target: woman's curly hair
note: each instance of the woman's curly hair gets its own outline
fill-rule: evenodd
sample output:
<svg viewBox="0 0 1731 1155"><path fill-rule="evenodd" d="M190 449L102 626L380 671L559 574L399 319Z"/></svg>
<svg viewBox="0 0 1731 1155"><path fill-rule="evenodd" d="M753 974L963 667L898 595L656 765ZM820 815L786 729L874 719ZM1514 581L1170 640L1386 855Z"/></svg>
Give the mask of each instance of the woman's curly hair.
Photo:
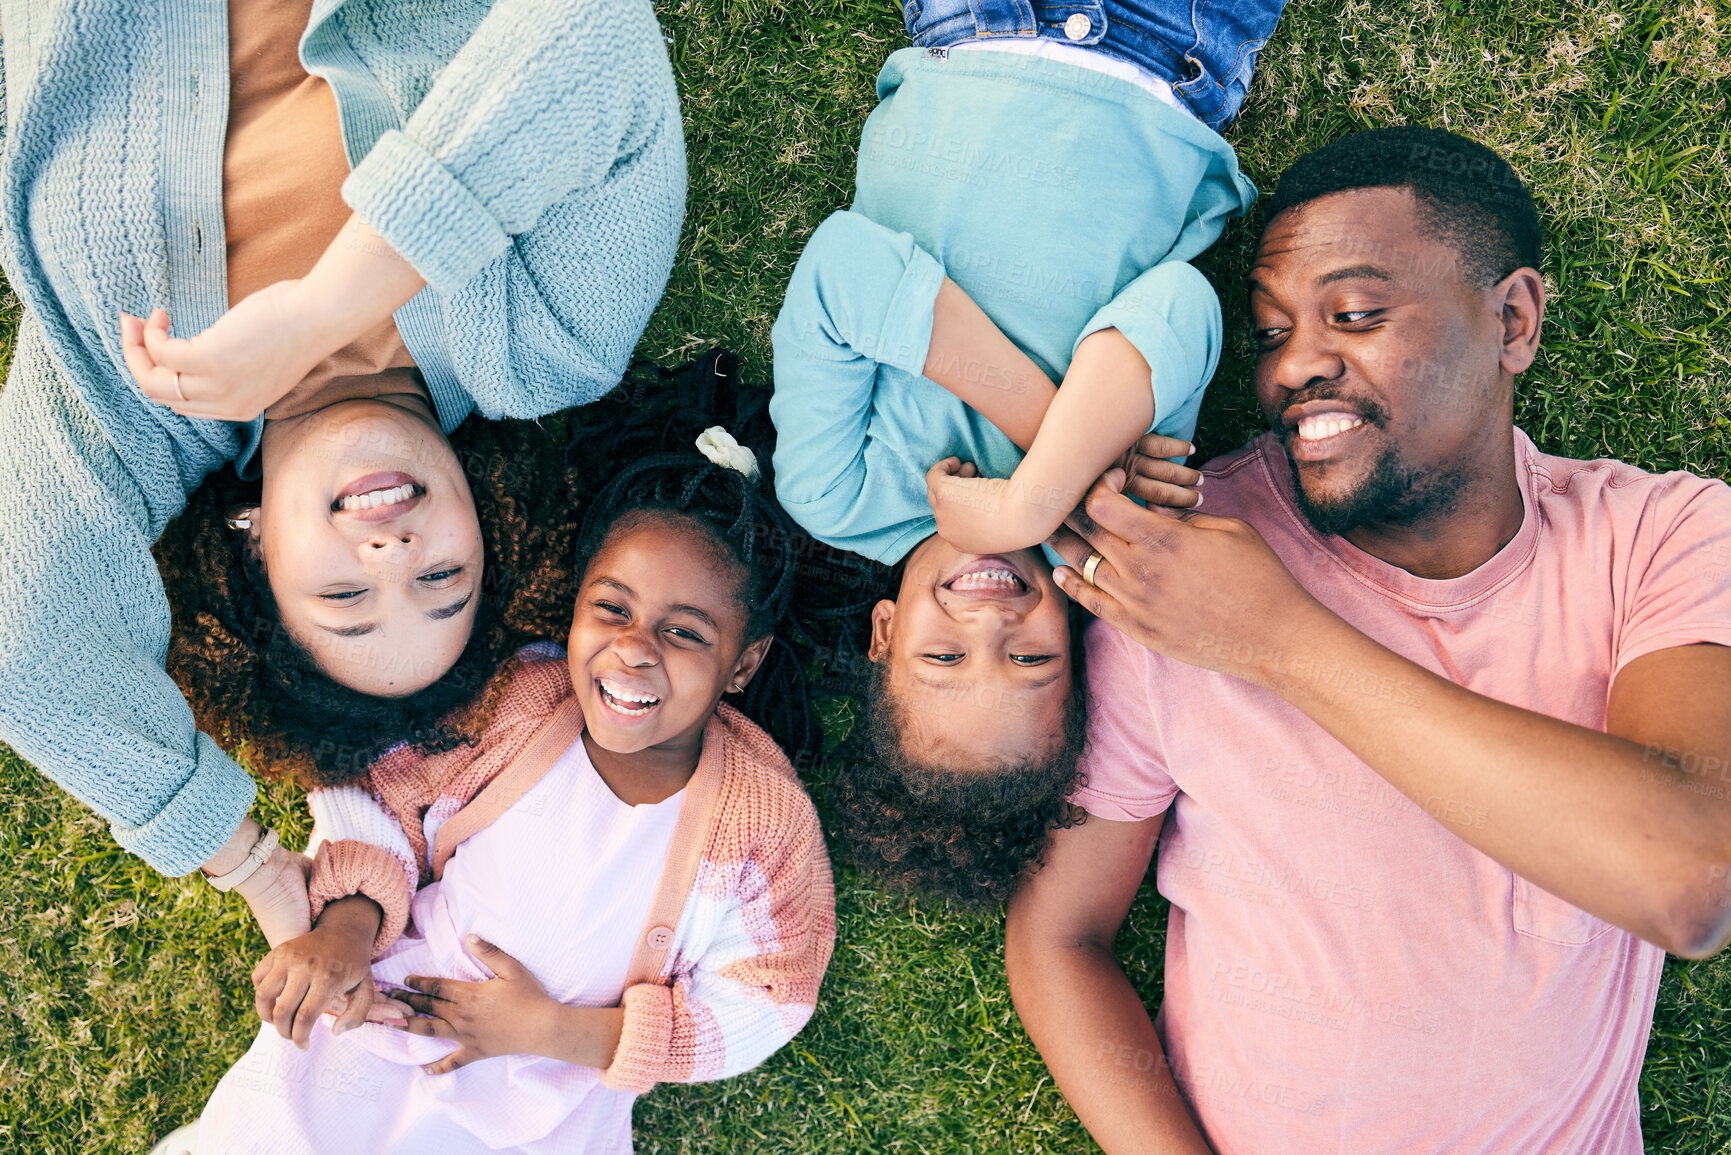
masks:
<svg viewBox="0 0 1731 1155"><path fill-rule="evenodd" d="M1074 603L1069 606L1072 683L1061 731L1053 747L1016 762L992 768L958 769L923 762L907 755L903 736L908 730L903 707L891 691L885 661L872 665L859 722L831 764L828 792L848 858L865 873L902 890L949 901L968 909L990 908L1007 900L1021 880L1039 868L1051 830L1080 824L1084 814L1066 800L1082 781L1078 768L1085 744L1088 707L1082 630L1089 617Z"/></svg>
<svg viewBox="0 0 1731 1155"><path fill-rule="evenodd" d="M283 626L262 565L243 533L227 528L223 515L234 505L256 503L257 488L224 469L206 480L156 546L155 553L174 615L167 668L186 696L200 728L231 750L244 748L254 768L268 777L292 778L308 788L358 779L378 755L404 741L433 753L454 748L483 729L510 675L495 677L521 646L534 639L565 636L570 624L573 548L577 527L578 479L566 460L561 432L526 421L492 421L473 416L449 438L474 496L486 554L481 599L469 642L452 669L425 690L398 698L375 697L344 687L327 676Z"/></svg>

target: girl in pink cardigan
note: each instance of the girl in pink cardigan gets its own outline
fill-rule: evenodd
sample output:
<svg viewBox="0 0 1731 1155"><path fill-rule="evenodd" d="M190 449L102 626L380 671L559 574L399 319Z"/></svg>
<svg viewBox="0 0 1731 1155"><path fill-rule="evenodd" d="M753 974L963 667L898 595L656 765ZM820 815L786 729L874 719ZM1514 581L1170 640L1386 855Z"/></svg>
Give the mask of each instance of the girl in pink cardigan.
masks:
<svg viewBox="0 0 1731 1155"><path fill-rule="evenodd" d="M198 1125L197 1152L629 1152L631 1102L657 1082L717 1079L752 1068L790 1039L810 1017L835 936L830 866L815 812L787 759L765 733L720 698L792 660L772 640L789 602L796 558L778 508L762 491L748 455L723 434L704 454L660 454L627 467L594 501L578 543L584 564L567 648L530 646L505 670L489 723L473 745L430 755L399 747L374 764L364 782L315 791L314 930L273 950L253 972L263 1026L249 1053L222 1079Z"/></svg>

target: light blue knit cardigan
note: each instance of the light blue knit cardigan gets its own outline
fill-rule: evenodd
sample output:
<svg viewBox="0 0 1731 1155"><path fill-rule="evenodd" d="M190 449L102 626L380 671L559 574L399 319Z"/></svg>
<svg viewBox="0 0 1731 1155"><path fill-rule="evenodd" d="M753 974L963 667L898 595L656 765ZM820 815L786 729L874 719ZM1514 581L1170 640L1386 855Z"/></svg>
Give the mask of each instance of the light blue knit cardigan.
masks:
<svg viewBox="0 0 1731 1155"><path fill-rule="evenodd" d="M149 547L208 471L253 452L261 425L184 419L142 398L122 362L117 315L167 307L179 335L202 331L227 310L221 174L227 112L228 52L225 0L3 0L5 133L0 175L4 274L25 305L10 374L0 397L0 740L108 819L119 843L165 874L188 873L222 846L250 808L256 791L250 776L195 727L190 709L164 670L171 616ZM342 195L422 273L430 286L396 314L399 330L426 379L447 432L469 412L530 418L593 399L616 385L669 275L682 217L686 173L675 84L650 0L478 0L422 6L387 0L317 0L300 50L304 66L332 84L351 167Z"/></svg>

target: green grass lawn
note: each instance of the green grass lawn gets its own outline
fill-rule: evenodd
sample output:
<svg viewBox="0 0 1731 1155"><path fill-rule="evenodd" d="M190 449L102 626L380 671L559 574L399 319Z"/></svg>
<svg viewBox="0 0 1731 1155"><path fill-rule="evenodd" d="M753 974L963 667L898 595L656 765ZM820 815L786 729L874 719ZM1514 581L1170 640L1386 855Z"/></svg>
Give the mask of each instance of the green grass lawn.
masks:
<svg viewBox="0 0 1731 1155"><path fill-rule="evenodd" d="M1552 296L1543 356L1521 382L1517 419L1545 450L1727 477L1731 440L1731 115L1731 8L1725 0L1568 3L1426 0L1413 4L1294 0L1231 137L1264 192L1291 159L1352 129L1407 122L1446 126L1497 147L1535 187L1548 235L1544 273ZM143 1152L157 1135L191 1116L255 1032L247 973L264 948L242 905L194 879L165 880L116 849L102 822L12 757L0 759L0 1149L33 1152ZM658 1088L637 1106L638 1146L643 1152L1080 1151L1092 1148L1017 1022L1004 982L1000 917L966 917L885 893L840 871L838 947L817 1015L803 1034L756 1073L717 1085ZM681 258L640 353L669 364L716 342L742 350L749 380L769 385L769 327L802 241L827 213L849 202L857 131L872 104L876 68L904 39L896 8L883 0L674 0L661 8L682 86L692 186ZM1731 960L1668 964L1640 1089L1649 1151L1731 1151ZM1197 438L1206 455L1232 448L1256 429L1241 279L1254 242L1255 222L1235 224L1201 264L1222 292L1232 335ZM1165 906L1146 885L1119 942L1126 969L1151 1005L1160 999ZM271 787L261 801L262 818L303 840L310 824L292 791Z"/></svg>

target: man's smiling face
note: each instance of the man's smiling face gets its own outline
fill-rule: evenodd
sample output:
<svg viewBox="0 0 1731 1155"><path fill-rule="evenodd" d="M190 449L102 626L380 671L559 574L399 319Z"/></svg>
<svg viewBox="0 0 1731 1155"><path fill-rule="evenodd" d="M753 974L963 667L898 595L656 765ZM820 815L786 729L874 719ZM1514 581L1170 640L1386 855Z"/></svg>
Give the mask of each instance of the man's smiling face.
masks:
<svg viewBox="0 0 1731 1155"><path fill-rule="evenodd" d="M1326 195L1281 213L1267 226L1248 282L1258 352L1254 385L1265 416L1288 448L1299 506L1320 532L1346 534L1363 525L1421 525L1446 515L1474 490L1475 473L1490 459L1512 423L1512 378L1503 372L1503 323L1496 286L1476 287L1465 280L1457 249L1424 229L1419 202L1407 189L1378 187Z"/></svg>

